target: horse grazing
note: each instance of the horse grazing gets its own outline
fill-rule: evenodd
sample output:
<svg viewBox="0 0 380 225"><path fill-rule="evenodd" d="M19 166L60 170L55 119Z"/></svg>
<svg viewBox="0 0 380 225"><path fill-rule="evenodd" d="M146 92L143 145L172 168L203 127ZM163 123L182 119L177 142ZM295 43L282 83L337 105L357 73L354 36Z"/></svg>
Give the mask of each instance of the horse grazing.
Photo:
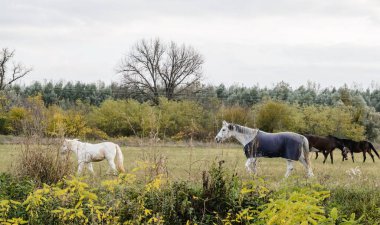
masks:
<svg viewBox="0 0 380 225"><path fill-rule="evenodd" d="M229 123L223 121L221 129L215 138L218 143L230 137L234 137L244 146L244 150L247 160L245 164L247 171L257 173L256 166L257 157L281 157L287 159L287 171L284 177L288 177L293 169L293 161L300 161L306 169L309 177L313 176L313 172L311 166L309 156L309 144L307 138L299 134L291 132L272 133L268 133L255 129Z"/></svg>
<svg viewBox="0 0 380 225"><path fill-rule="evenodd" d="M335 137L330 135L325 137L321 136L306 134L307 135L303 135L308 139L310 149L314 148L318 150L319 151L315 153L322 152L324 156L323 164L324 163L325 163L329 154L330 154L331 163L333 164L333 156L332 151L337 148L341 150L342 152L343 161L348 159L347 158L347 154L344 150L344 146L343 142L339 139ZM316 155L317 159L318 155Z"/></svg>
<svg viewBox="0 0 380 225"><path fill-rule="evenodd" d="M119 146L111 142L104 142L96 144L87 143L81 142L77 139L69 140L70 139L65 139L61 148L61 154L64 154L70 151L74 152L76 154L78 162L78 174L81 174L84 166L86 165L89 171L94 175L93 165L92 167L92 162L96 162L101 161L105 159L108 161L109 166L113 173L117 171L121 172L125 172L123 164L123 155ZM114 163L116 158L116 164Z"/></svg>
<svg viewBox="0 0 380 225"><path fill-rule="evenodd" d="M362 152L363 154L363 162L367 161L366 160L366 154L368 151L368 153L371 157L373 161L374 162L375 162L374 157L371 151L372 149L378 157L380 159L379 153L376 150L371 142L367 141L359 141L359 142L348 139L341 139L343 142L347 150L345 151L347 152L349 151L351 155L352 160L354 163L354 154L352 153L358 153Z"/></svg>

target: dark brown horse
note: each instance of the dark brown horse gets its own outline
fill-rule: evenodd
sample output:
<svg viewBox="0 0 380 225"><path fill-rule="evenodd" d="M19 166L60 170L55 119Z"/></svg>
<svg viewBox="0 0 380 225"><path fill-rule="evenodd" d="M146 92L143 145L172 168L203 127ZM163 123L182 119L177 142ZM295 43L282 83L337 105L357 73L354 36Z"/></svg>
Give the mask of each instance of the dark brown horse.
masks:
<svg viewBox="0 0 380 225"><path fill-rule="evenodd" d="M373 161L374 162L375 162L374 157L371 151L372 149L378 157L380 159L379 153L377 151L374 147L372 143L368 141L359 141L359 142L348 139L339 139L343 141L345 147L348 148L350 153L351 153L352 160L354 163L354 154L352 153L358 153L362 152L363 154L363 161L364 163L366 159L366 155L367 151L368 153L371 157Z"/></svg>
<svg viewBox="0 0 380 225"><path fill-rule="evenodd" d="M344 147L344 145L342 141L341 140L330 135L328 136L321 136L306 134L308 135L303 135L308 139L309 143L309 149L314 148L316 149L324 155L324 159L323 163L325 163L327 159L327 156L330 154L331 163L333 164L333 156L332 151L337 148L341 150L342 152L343 160L347 159L347 154L343 151ZM316 155L317 159L318 155Z"/></svg>

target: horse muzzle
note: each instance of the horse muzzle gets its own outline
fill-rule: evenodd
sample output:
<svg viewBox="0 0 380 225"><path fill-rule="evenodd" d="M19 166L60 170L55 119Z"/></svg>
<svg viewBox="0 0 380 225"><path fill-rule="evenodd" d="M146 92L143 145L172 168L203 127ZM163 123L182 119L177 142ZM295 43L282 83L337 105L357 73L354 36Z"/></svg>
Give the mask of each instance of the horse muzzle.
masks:
<svg viewBox="0 0 380 225"><path fill-rule="evenodd" d="M219 137L215 137L215 141L218 143L219 143L223 140Z"/></svg>

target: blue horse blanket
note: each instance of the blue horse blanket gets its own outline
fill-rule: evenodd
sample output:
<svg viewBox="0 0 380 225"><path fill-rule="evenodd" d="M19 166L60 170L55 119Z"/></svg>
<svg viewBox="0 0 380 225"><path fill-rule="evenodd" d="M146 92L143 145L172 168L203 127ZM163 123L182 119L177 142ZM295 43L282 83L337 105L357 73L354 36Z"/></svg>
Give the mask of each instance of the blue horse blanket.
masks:
<svg viewBox="0 0 380 225"><path fill-rule="evenodd" d="M250 142L244 146L244 151L247 158L258 157L270 157L268 158L276 157L280 157L292 160L298 160L301 154L301 147L303 143L303 136L295 133L286 132L280 133L269 133L258 131L256 137Z"/></svg>

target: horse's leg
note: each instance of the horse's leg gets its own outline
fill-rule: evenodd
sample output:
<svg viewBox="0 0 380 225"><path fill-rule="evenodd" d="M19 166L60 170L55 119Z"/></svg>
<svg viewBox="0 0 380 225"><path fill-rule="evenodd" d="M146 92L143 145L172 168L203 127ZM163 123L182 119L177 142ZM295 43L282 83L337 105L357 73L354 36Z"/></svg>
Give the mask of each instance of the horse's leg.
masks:
<svg viewBox="0 0 380 225"><path fill-rule="evenodd" d="M110 168L111 169L113 174L117 174L117 171L116 166L113 160L108 159L108 163Z"/></svg>
<svg viewBox="0 0 380 225"><path fill-rule="evenodd" d="M323 163L325 163L327 159L329 152L327 151L323 151L324 158ZM326 154L326 152L327 152L327 153Z"/></svg>
<svg viewBox="0 0 380 225"><path fill-rule="evenodd" d="M374 162L375 162L374 157L374 156L370 150L369 149L368 153L371 157L373 161Z"/></svg>
<svg viewBox="0 0 380 225"><path fill-rule="evenodd" d="M354 155L352 151L350 151L351 156L352 158L353 163L354 161Z"/></svg>
<svg viewBox="0 0 380 225"><path fill-rule="evenodd" d="M366 158L366 153L367 152L363 151L363 164L365 162Z"/></svg>
<svg viewBox="0 0 380 225"><path fill-rule="evenodd" d="M309 177L310 177L314 176L311 166L310 166L304 156L302 155L299 159L299 160L305 168L307 170L308 176Z"/></svg>
<svg viewBox="0 0 380 225"><path fill-rule="evenodd" d="M248 173L252 173L253 172L250 166L251 162L251 158L248 158L245 164L246 169Z"/></svg>
<svg viewBox="0 0 380 225"><path fill-rule="evenodd" d="M78 167L77 174L80 175L82 173L84 165L84 162L80 161L78 163Z"/></svg>
<svg viewBox="0 0 380 225"><path fill-rule="evenodd" d="M329 151L331 162L332 165L333 163L333 150Z"/></svg>
<svg viewBox="0 0 380 225"><path fill-rule="evenodd" d="M95 175L92 164L91 162L87 164L87 166L88 170L93 174L91 175Z"/></svg>
<svg viewBox="0 0 380 225"><path fill-rule="evenodd" d="M318 152L314 152L316 153L315 159L319 158L318 157Z"/></svg>
<svg viewBox="0 0 380 225"><path fill-rule="evenodd" d="M289 176L291 173L293 169L293 161L288 159L287 162L287 172L286 170L285 178L289 177Z"/></svg>
<svg viewBox="0 0 380 225"><path fill-rule="evenodd" d="M245 166L248 172L251 173L257 174L256 165L257 159L255 158L248 158L245 164ZM253 168L252 166L253 164Z"/></svg>
<svg viewBox="0 0 380 225"><path fill-rule="evenodd" d="M256 158L252 158L251 165L254 165L252 166L253 168L253 172L256 176L257 174L257 167L258 159Z"/></svg>

